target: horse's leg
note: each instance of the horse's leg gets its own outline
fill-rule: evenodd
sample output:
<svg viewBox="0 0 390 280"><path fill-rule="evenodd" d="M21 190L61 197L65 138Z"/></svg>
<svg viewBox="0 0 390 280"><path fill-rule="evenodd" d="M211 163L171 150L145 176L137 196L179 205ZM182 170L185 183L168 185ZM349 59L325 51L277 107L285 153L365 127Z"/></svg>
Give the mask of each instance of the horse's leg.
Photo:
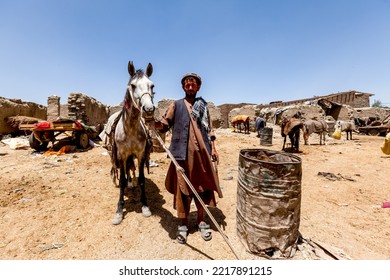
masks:
<svg viewBox="0 0 390 280"><path fill-rule="evenodd" d="M286 138L288 137L284 136L284 140L282 150L283 152L285 149Z"/></svg>
<svg viewBox="0 0 390 280"><path fill-rule="evenodd" d="M297 136L297 132L294 132L293 134L293 138L294 144L291 146L293 146L293 150L291 151L295 152L293 151L297 152L298 150Z"/></svg>
<svg viewBox="0 0 390 280"><path fill-rule="evenodd" d="M295 144L293 132L292 134L290 131L289 136L289 137L291 145L291 152L295 151L294 150Z"/></svg>
<svg viewBox="0 0 390 280"><path fill-rule="evenodd" d="M126 171L125 168L123 161L121 161L120 164L120 174L119 183L120 191L119 198L117 206L117 210L113 220L112 222L115 226L116 225L120 224L123 219L123 214L124 198L124 194L125 188L127 185Z"/></svg>
<svg viewBox="0 0 390 280"><path fill-rule="evenodd" d="M297 152L299 152L299 142L300 132L299 128L294 132L293 137L294 141L294 145L295 149L293 149Z"/></svg>
<svg viewBox="0 0 390 280"><path fill-rule="evenodd" d="M142 213L144 217L148 217L152 215L147 203L147 199L145 189L145 177L144 172L145 158L144 158L140 161L139 166L139 170L138 183L140 188L141 194Z"/></svg>
<svg viewBox="0 0 390 280"><path fill-rule="evenodd" d="M134 156L129 156L126 162L126 164L127 186L131 189L132 189L137 186L137 180L135 172ZM133 176L131 176L130 172L131 170L131 172Z"/></svg>
<svg viewBox="0 0 390 280"><path fill-rule="evenodd" d="M308 136L307 132L304 131L303 134L304 143L305 145L309 145L309 140L308 142L309 138L309 134Z"/></svg>
<svg viewBox="0 0 390 280"><path fill-rule="evenodd" d="M135 169L133 168L131 168L127 170L127 175L126 173L127 179L127 187L131 190L133 190L138 184L137 178L136 176Z"/></svg>

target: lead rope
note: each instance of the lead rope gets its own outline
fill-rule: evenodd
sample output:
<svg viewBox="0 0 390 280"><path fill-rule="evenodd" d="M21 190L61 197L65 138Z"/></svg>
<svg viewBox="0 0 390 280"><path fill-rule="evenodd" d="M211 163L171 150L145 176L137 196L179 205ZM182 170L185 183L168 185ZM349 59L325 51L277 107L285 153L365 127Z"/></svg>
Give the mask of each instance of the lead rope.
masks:
<svg viewBox="0 0 390 280"><path fill-rule="evenodd" d="M235 256L238 261L240 259L234 250L227 237L222 231L222 230L213 216L206 206L196 190L195 189L190 181L185 174L184 169L178 164L176 160L167 147L166 147L164 142L154 127L151 127L157 139L160 143L174 164L177 170L180 172L190 188L195 195L198 200L219 232Z"/></svg>

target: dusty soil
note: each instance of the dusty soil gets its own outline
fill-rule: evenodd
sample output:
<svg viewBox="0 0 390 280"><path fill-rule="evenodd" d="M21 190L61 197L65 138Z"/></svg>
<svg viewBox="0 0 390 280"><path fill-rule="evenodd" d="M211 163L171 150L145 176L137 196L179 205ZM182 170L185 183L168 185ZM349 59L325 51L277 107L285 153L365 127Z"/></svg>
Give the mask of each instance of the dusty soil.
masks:
<svg viewBox="0 0 390 280"><path fill-rule="evenodd" d="M164 188L165 175L170 161L164 153L153 153L150 158L160 166L151 168L146 183L147 195L153 215L147 219L142 216L138 190L127 192L125 218L118 227L111 224L118 198L118 189L113 184L109 175L110 160L102 146L59 156L45 156L30 149L12 150L8 145L0 144L0 259L42 260L95 259L107 260L118 259L159 259L206 260L211 259L224 260L235 259L235 255L214 226L213 239L205 243L194 227L190 232L187 245L180 245L174 240L178 221L172 206L172 197ZM298 156L302 158L302 186L301 217L299 230L303 237L320 243L328 248L337 249L348 258L359 260L381 259L390 260L390 208L381 208L382 201L390 201L389 157L381 152L380 147L385 139L381 136L355 135L353 141L346 141L344 134L341 140L327 139L327 146L320 146L317 134L310 137L312 145L306 146L302 144ZM236 232L236 197L239 153L241 149L263 149L281 150L282 140L277 127L274 127L273 146L263 147L253 131L250 135L235 133L228 129L217 130L217 148L220 156L219 175L225 198L218 199L218 207L210 210L229 239L230 244L240 259L262 259L260 257L247 252ZM313 254L309 256L298 250L293 259L316 258ZM334 173L335 178L320 176L319 172ZM191 212L191 223L195 226L196 214Z"/></svg>

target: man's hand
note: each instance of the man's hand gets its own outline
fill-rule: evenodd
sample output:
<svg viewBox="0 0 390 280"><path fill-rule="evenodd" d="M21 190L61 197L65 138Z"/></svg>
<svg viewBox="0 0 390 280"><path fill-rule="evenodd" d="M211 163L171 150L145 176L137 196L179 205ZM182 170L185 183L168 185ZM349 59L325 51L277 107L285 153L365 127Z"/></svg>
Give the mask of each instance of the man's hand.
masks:
<svg viewBox="0 0 390 280"><path fill-rule="evenodd" d="M212 160L217 162L218 165L219 163L219 156L215 148L212 148L212 153L211 157L212 155Z"/></svg>

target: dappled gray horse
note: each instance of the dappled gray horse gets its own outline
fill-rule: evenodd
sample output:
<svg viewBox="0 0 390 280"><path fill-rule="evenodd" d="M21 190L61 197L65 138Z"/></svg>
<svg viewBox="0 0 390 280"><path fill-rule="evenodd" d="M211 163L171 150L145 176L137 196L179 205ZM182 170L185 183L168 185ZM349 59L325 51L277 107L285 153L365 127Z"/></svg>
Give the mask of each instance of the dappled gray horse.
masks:
<svg viewBox="0 0 390 280"><path fill-rule="evenodd" d="M306 120L303 124L303 136L305 145L309 145L309 137L312 133L316 133L319 134L320 140L320 145L324 144L325 146L326 142L325 142L327 131L328 133L328 125L325 120Z"/></svg>
<svg viewBox="0 0 390 280"><path fill-rule="evenodd" d="M142 213L146 217L150 216L151 212L148 206L145 190L145 177L144 172L145 162L148 167L150 149L152 146L152 142L144 122L153 119L155 108L153 101L153 93L154 83L148 78L152 75L153 67L149 62L145 73L142 69L136 71L132 62L128 62L128 69L130 78L125 95L122 110L109 120L105 130L108 140L107 144L109 150L111 149L112 170L113 176L119 170L119 185L120 189L119 200L117 206L117 210L112 223L116 225L121 223L123 219L124 195L125 188L131 180L130 169L133 173L134 178L136 169L135 160L138 162L138 182L141 192Z"/></svg>

